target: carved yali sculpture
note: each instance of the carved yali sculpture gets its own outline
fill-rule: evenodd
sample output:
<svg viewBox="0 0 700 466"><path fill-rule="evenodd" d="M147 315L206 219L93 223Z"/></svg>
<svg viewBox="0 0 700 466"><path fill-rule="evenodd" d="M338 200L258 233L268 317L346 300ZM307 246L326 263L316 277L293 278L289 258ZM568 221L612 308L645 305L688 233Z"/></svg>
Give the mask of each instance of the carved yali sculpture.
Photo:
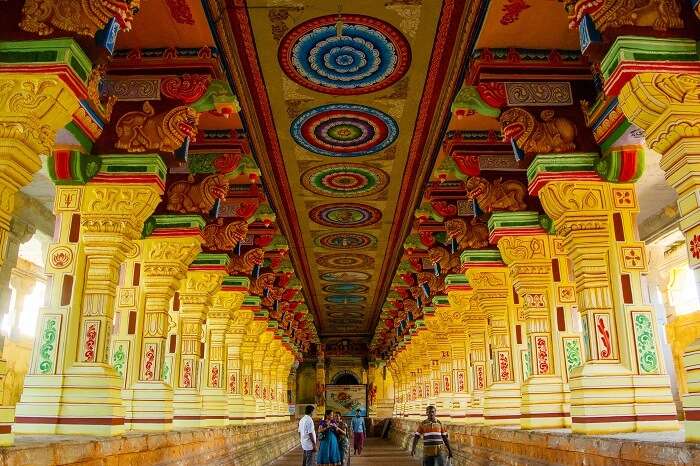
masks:
<svg viewBox="0 0 700 466"><path fill-rule="evenodd" d="M499 118L505 141L516 141L517 146L527 154L542 154L570 152L576 149L574 142L576 135L576 127L568 118L555 116L554 111L546 110L541 112L541 121L539 121L525 109L517 107L503 112Z"/></svg>
<svg viewBox="0 0 700 466"><path fill-rule="evenodd" d="M430 261L434 264L439 264L442 273L446 274L452 271L458 271L462 265L458 254L451 254L448 250L440 246L436 246L428 249L427 253Z"/></svg>
<svg viewBox="0 0 700 466"><path fill-rule="evenodd" d="M146 100L143 105L143 111L134 111L125 113L118 121L116 127L117 140L115 147L132 152L144 152L150 150L156 150L166 152L173 152L181 147L186 137L195 138L200 115L193 108L186 106L178 106L166 113L156 114L151 104Z"/></svg>
<svg viewBox="0 0 700 466"><path fill-rule="evenodd" d="M609 28L617 28L625 26L650 26L657 30L665 31L671 28L682 28L684 23L681 17L681 8L678 0L580 0L576 1L569 1L570 21L570 27L577 27L584 16L589 15L595 24L598 31L603 32Z"/></svg>
<svg viewBox="0 0 700 466"><path fill-rule="evenodd" d="M246 237L248 229L248 222L241 220L237 220L224 225L220 223L214 223L206 225L202 232L204 240L204 248L208 250L225 251L230 251L241 241Z"/></svg>
<svg viewBox="0 0 700 466"><path fill-rule="evenodd" d="M466 188L468 198L476 200L480 209L484 212L489 213L496 211L520 211L525 210L527 206L524 201L526 193L526 189L523 183L513 180L502 181L500 178L492 182L480 177L472 177L467 181Z"/></svg>
<svg viewBox="0 0 700 466"><path fill-rule="evenodd" d="M250 294L259 296L263 294L265 288L271 289L274 285L276 277L274 273L267 272L262 274L256 279L252 281L249 290Z"/></svg>
<svg viewBox="0 0 700 466"><path fill-rule="evenodd" d="M488 238L489 234L487 226L485 224L473 222L469 224L463 219L459 218L455 218L445 222L446 232L450 238L454 238L457 242L459 250L468 249L480 249L488 246Z"/></svg>
<svg viewBox="0 0 700 466"><path fill-rule="evenodd" d="M229 275L244 274L249 274L255 265L262 265L264 258L264 250L261 248L255 248L248 251L241 256L235 255L232 257L227 267L227 271Z"/></svg>
<svg viewBox="0 0 700 466"><path fill-rule="evenodd" d="M218 174L208 176L198 183L194 183L194 179L191 175L186 181L177 181L170 186L167 191L167 210L180 213L195 213L208 214L213 207L216 199L223 199L226 195L228 191L228 182L224 175Z"/></svg>
<svg viewBox="0 0 700 466"><path fill-rule="evenodd" d="M114 0L26 0L22 10L22 19L19 24L23 30L45 36L54 32L54 27L67 32L74 32L80 35L93 36L100 30L113 18L117 18L120 25L121 30L128 31L131 27L134 13L139 11L140 0L134 0L130 2Z"/></svg>

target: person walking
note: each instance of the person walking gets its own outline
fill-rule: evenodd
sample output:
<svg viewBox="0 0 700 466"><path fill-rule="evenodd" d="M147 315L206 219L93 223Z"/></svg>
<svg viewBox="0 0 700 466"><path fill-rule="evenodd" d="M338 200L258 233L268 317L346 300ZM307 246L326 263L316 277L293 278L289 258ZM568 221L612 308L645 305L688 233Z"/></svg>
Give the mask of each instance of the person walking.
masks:
<svg viewBox="0 0 700 466"><path fill-rule="evenodd" d="M421 436L423 437L423 466L445 466L443 451L443 444L446 448L448 453L448 458L452 458L452 453L448 438L448 434L436 416L436 408L431 405L426 408L427 418L420 423L418 428L414 435L411 452L411 456L415 456L416 445Z"/></svg>
<svg viewBox="0 0 700 466"><path fill-rule="evenodd" d="M338 436L338 440L340 453L341 457L341 465L345 465L347 457L349 453L349 442L348 438L349 434L349 430L348 427L339 411L335 411L335 422L338 430L343 432L343 434Z"/></svg>
<svg viewBox="0 0 700 466"><path fill-rule="evenodd" d="M353 433L353 447L355 455L361 455L364 444L366 432L364 417L361 416L361 410L357 408L356 413L351 422L351 426Z"/></svg>
<svg viewBox="0 0 700 466"><path fill-rule="evenodd" d="M300 434L300 439L303 452L302 466L316 466L315 455L317 448L316 436L313 418L311 417L315 409L313 405L308 405L305 409L305 415L300 420L298 430Z"/></svg>

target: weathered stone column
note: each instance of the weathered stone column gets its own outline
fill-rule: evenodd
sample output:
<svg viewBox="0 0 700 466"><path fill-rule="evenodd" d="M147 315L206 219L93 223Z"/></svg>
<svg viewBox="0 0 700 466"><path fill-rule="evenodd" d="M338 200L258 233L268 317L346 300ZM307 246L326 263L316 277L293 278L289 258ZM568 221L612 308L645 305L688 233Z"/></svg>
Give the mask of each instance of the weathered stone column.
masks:
<svg viewBox="0 0 700 466"><path fill-rule="evenodd" d="M170 303L186 274L188 267L201 250L201 232L204 222L200 216L182 215L154 215L146 223L147 237L138 242L138 254L126 261L125 282L119 289L120 327L112 342L112 364L124 379L123 397L125 413L125 428L134 430L165 431L172 429L173 417L173 390L166 377L171 369L165 365L165 355L171 346L167 340L170 327L169 312Z"/></svg>
<svg viewBox="0 0 700 466"><path fill-rule="evenodd" d="M246 422L246 415L243 397L242 376L242 349L248 326L253 320L255 309L259 309L260 303L260 298L255 296L247 296L238 310L233 313L226 336L227 360L227 404L229 424L242 425Z"/></svg>
<svg viewBox="0 0 700 466"><path fill-rule="evenodd" d="M101 169L91 181L83 186L58 187L54 208L60 217L60 231L57 242L48 250L47 271L51 275L53 283L50 307L40 309L39 334L36 340L31 371L25 379L25 389L17 409L15 432L32 433L84 433L114 435L124 431L124 413L121 398L122 380L112 366L108 364L111 332L120 267L128 255L133 255L134 241L140 237L146 218L152 214L163 192L165 167L158 155L135 156L100 156Z"/></svg>
<svg viewBox="0 0 700 466"><path fill-rule="evenodd" d="M520 364L514 364L514 352L515 345L513 336L514 318L512 287L508 279L507 270L497 250L466 250L461 257L469 282L478 301L478 306L484 313L488 321L487 334L490 351L487 355L493 368L494 380L487 380L489 383L484 395L484 420L487 425L519 425L521 400L520 387Z"/></svg>
<svg viewBox="0 0 700 466"><path fill-rule="evenodd" d="M227 367L228 351L226 347L226 334L230 327L230 321L242 304L249 287L249 280L245 277L225 276L222 281L221 288L214 294L207 318L204 362L205 366L204 378L200 392L202 397L202 414L205 424L210 426L227 424L229 415L226 391L227 387Z"/></svg>
<svg viewBox="0 0 700 466"><path fill-rule="evenodd" d="M570 424L570 415L567 400L568 387L562 377L563 368L561 341L555 333L557 314L554 281L552 271L552 254L549 236L540 228L537 212L497 212L489 220L492 242L497 243L503 259L508 266L511 281L523 304L525 327L530 373L521 386L521 414L520 425L522 429L545 428L563 428Z"/></svg>
<svg viewBox="0 0 700 466"><path fill-rule="evenodd" d="M210 308L213 296L219 289L226 272L226 266L229 259L226 254L212 254L200 253L190 266L180 288L180 304L178 328L179 339L174 360L173 375L177 377L174 386L173 406L174 410L173 423L174 427L197 427L207 425L209 421L203 413L202 407L201 383L207 380L199 374L200 360L203 356L202 340L203 324Z"/></svg>
<svg viewBox="0 0 700 466"><path fill-rule="evenodd" d="M656 320L652 308L644 303L639 275L646 270L645 247L636 239L635 218L639 210L634 185L622 183L614 184L601 180L593 168L600 158L595 154L538 155L528 170L531 194L538 195L545 210L551 218L573 264L579 312L581 316L587 363L575 369L570 376L572 428L575 433L597 433L664 430L675 430L678 425L668 377L662 360L658 357Z"/></svg>

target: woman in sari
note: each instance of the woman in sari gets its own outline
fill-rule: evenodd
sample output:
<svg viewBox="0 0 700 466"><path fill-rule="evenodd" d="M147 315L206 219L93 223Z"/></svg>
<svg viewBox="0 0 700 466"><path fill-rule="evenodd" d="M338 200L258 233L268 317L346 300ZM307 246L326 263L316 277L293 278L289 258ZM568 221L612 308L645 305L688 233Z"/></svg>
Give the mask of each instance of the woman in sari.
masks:
<svg viewBox="0 0 700 466"><path fill-rule="evenodd" d="M339 449L341 457L341 464L344 465L346 464L346 458L349 452L349 443L348 436L349 432L347 424L344 421L340 412L335 412L335 420L337 427L345 434L339 434L338 437Z"/></svg>
<svg viewBox="0 0 700 466"><path fill-rule="evenodd" d="M320 440L317 457L317 466L341 466L341 456L339 447L338 436L346 434L343 430L337 426L334 420L332 411L327 411L324 419L320 422L318 431Z"/></svg>

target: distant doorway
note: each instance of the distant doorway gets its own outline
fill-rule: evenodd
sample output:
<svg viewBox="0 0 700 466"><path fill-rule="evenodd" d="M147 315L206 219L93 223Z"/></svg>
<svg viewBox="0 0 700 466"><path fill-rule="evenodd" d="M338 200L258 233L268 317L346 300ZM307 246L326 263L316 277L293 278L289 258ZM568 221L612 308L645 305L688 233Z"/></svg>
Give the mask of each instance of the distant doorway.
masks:
<svg viewBox="0 0 700 466"><path fill-rule="evenodd" d="M361 383L353 373L345 371L337 374L332 381L332 384L343 385L356 385Z"/></svg>

